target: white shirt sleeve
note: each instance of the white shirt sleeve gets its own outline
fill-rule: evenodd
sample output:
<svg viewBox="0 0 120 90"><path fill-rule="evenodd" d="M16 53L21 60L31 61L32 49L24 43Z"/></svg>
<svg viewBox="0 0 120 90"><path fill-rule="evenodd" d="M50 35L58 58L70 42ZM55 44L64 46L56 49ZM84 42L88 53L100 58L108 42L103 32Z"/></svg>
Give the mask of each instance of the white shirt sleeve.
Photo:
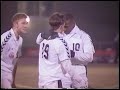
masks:
<svg viewBox="0 0 120 90"><path fill-rule="evenodd" d="M94 48L94 47L91 40L89 35L84 35L82 38L83 47L83 51L76 51L75 54L75 58L76 58L85 64L86 64L93 61L93 54L95 53Z"/></svg>
<svg viewBox="0 0 120 90"><path fill-rule="evenodd" d="M1 36L1 45L3 45L4 40L7 34L7 31L5 34L4 32Z"/></svg>
<svg viewBox="0 0 120 90"><path fill-rule="evenodd" d="M64 44L63 45L62 41L59 42L62 42L58 44L60 44L60 47L58 47L58 53L60 62L61 61L63 61L70 58L69 55L70 57L70 50L66 48Z"/></svg>
<svg viewBox="0 0 120 90"><path fill-rule="evenodd" d="M42 36L41 38L41 33L40 33L37 38L36 41L37 44L40 44L43 40Z"/></svg>
<svg viewBox="0 0 120 90"><path fill-rule="evenodd" d="M69 55L70 54L66 53L69 52L69 48L68 51L67 51L66 47L65 47L63 42L61 41L60 40L58 44L60 45L56 45L56 49L58 56L59 62L60 60L61 67L63 71L64 75L66 73L70 73L68 74L72 75L71 64L72 66L71 61ZM56 42L57 42L57 41L56 40Z"/></svg>
<svg viewBox="0 0 120 90"><path fill-rule="evenodd" d="M4 37L5 37L3 33L1 36L1 52L4 52L3 51L4 48L5 50L4 45ZM1 58L2 60L3 58L3 54L4 53L2 53Z"/></svg>
<svg viewBox="0 0 120 90"><path fill-rule="evenodd" d="M8 41L7 43L6 40L6 36L8 35L8 31L4 33L1 35L1 49L2 53L5 49L5 52L8 48L9 49ZM3 51L3 49L4 49L4 50Z"/></svg>

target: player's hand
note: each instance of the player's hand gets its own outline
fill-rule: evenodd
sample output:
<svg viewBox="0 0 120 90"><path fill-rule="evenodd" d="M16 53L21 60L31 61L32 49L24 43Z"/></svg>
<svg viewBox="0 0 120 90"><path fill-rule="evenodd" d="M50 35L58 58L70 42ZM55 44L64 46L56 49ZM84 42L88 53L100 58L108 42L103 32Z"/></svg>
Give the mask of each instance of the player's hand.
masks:
<svg viewBox="0 0 120 90"><path fill-rule="evenodd" d="M43 39L48 39L49 35L47 35L44 31L43 33L42 31L41 36Z"/></svg>
<svg viewBox="0 0 120 90"><path fill-rule="evenodd" d="M71 56L72 59L75 55L75 52L72 50L70 50Z"/></svg>

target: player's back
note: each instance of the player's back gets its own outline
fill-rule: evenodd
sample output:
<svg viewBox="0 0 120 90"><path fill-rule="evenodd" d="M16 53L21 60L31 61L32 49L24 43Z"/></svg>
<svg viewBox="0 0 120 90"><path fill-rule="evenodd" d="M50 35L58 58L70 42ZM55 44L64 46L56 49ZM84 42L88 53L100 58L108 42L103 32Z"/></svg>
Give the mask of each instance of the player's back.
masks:
<svg viewBox="0 0 120 90"><path fill-rule="evenodd" d="M66 58L66 52L64 52L65 48L63 43L61 42L59 38L57 38L55 39L48 40L44 39L40 44L39 61L39 77L42 84L43 82L43 84L48 81L49 81L60 80L63 75L60 64L59 63L59 62L68 58L67 56ZM46 79L47 81L43 81Z"/></svg>

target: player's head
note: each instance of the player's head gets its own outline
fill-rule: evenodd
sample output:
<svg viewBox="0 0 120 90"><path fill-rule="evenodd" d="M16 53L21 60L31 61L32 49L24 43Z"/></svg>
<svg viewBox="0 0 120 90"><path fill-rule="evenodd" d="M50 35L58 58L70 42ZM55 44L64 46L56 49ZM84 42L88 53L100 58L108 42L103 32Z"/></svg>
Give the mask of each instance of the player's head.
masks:
<svg viewBox="0 0 120 90"><path fill-rule="evenodd" d="M71 32L75 26L75 21L73 15L69 13L65 13L67 14L64 14L65 22L65 26L66 30L65 28L65 33L67 34Z"/></svg>
<svg viewBox="0 0 120 90"><path fill-rule="evenodd" d="M26 33L27 31L30 19L29 16L24 13L16 13L12 18L13 29L14 27L15 29L18 33Z"/></svg>
<svg viewBox="0 0 120 90"><path fill-rule="evenodd" d="M64 15L58 12L56 12L52 14L49 19L49 23L53 31L54 30L55 31L59 29L60 31L61 29L61 33L62 32L64 28L63 28L65 23L64 19Z"/></svg>

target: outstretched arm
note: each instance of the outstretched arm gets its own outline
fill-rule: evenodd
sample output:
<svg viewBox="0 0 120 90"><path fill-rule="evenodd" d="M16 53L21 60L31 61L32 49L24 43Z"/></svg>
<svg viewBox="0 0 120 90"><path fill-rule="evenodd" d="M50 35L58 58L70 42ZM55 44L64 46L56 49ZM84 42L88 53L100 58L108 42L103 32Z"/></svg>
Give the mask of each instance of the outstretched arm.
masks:
<svg viewBox="0 0 120 90"><path fill-rule="evenodd" d="M40 44L43 40L42 36L41 38L41 33L40 33L37 38L36 41L37 44Z"/></svg>

